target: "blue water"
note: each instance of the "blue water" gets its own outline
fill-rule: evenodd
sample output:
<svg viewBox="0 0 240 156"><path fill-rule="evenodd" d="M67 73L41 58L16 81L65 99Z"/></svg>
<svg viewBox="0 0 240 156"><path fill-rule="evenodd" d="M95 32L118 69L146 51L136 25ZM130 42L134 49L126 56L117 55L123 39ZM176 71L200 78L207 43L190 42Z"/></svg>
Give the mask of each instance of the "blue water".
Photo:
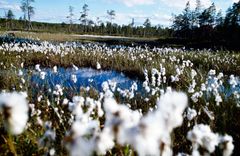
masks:
<svg viewBox="0 0 240 156"><path fill-rule="evenodd" d="M105 71L101 70L97 70L90 68L81 68L77 70L70 68L64 69L66 68L58 68L58 69L57 73L54 73L52 69L46 68L48 69L44 69L41 71L46 72L46 74L45 79L41 79L40 76L39 72L34 72L31 77L31 81L34 86L37 87L42 87L47 86L51 88L53 88L58 84L65 88L70 89L74 91L79 91L81 86L82 87L92 87L99 91L103 91L101 86L104 81L106 81L110 80L116 82L118 87L122 89L129 89L135 81L140 87L141 83L139 80L134 80L129 78L122 73L114 71L114 70ZM75 83L71 80L71 75L75 74L77 78L77 82Z"/></svg>
<svg viewBox="0 0 240 156"><path fill-rule="evenodd" d="M69 93L79 93L81 87L88 87L96 89L98 91L102 91L102 83L106 81L113 81L117 83L116 89L117 88L119 88L123 90L128 89L132 86L133 83L137 83L138 87L138 92L143 94L143 96L145 92L142 86L142 81L134 79L132 79L124 75L123 73L112 70L104 71L106 70L98 70L90 68L79 68L78 70L74 70L74 68L58 68L57 74L56 72L55 74L51 68L46 68L41 70L46 73L45 79L41 79L40 77L40 73L33 70L33 72L29 78L29 74L25 74L31 81L32 88L35 88L35 90L41 90L43 91L49 89L54 90L57 84L64 88ZM232 96L234 92L240 92L240 83L238 83L238 85L234 88L232 88L229 84L227 85L221 85L218 89L219 93L224 94L226 99L231 96ZM78 82L74 83L71 77L71 75L76 75L77 81ZM212 85L210 84L213 83L213 80L210 79L208 82L208 85ZM211 98L212 94L212 93L208 93ZM25 73L29 72L29 70L26 70Z"/></svg>

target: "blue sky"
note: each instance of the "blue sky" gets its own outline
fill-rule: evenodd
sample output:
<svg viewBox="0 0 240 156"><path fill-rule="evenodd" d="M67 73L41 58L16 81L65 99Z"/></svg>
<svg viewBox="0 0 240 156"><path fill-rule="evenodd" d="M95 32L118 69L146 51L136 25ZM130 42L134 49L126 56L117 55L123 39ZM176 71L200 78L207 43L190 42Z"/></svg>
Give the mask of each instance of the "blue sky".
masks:
<svg viewBox="0 0 240 156"><path fill-rule="evenodd" d="M68 22L67 18L68 12L68 8L70 5L74 7L74 18L75 23L79 23L78 19L79 19L81 9L84 3L88 4L90 9L89 13L89 17L95 21L98 16L102 21L106 21L106 11L112 9L116 11L116 16L114 22L120 24L129 24L134 17L136 25L141 25L146 18L150 18L152 24L155 25L159 24L164 26L168 26L171 24L171 20L172 14L176 14L181 13L185 5L188 0L36 0L33 4L35 8L35 14L33 18L34 21L53 22ZM23 15L20 9L21 0L0 0L0 16L4 16L4 12L8 9L12 9L17 18ZM238 0L201 0L203 6L207 7L213 2L214 2L218 10L225 12L228 7ZM189 0L192 8L194 8L196 0Z"/></svg>

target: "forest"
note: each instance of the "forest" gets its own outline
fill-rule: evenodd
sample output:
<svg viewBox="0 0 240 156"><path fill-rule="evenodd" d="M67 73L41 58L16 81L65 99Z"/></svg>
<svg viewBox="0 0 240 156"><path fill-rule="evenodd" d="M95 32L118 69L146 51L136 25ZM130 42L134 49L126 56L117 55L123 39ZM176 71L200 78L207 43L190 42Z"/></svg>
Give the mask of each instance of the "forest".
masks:
<svg viewBox="0 0 240 156"><path fill-rule="evenodd" d="M133 18L132 22L127 25L119 25L113 21L116 15L116 11L112 10L106 12L107 18L107 22L104 22L99 18L95 21L88 17L90 11L87 4L84 4L80 13L79 22L74 24L73 19L73 7L69 5L69 14L65 17L70 21L67 23L44 23L31 21L31 18L34 14L34 10L29 10L32 11L28 18L25 11L23 18L15 19L14 13L10 10L6 11L5 16L1 17L0 22L0 30L8 30L23 31L27 30L37 32L49 32L54 33L59 32L71 34L82 34L105 35L125 36L132 37L140 37L155 38L159 39L159 43L165 43L178 44L200 48L210 48L235 50L239 49L240 31L240 2L236 3L229 7L225 14L220 9L218 12L214 3L207 8L202 7L201 0L196 0L196 5L195 9L190 9L190 3L188 2L181 14L173 15L172 20L172 26L166 27L160 25L161 21L159 21L159 25L152 25L151 21L148 17L142 25L136 25Z"/></svg>

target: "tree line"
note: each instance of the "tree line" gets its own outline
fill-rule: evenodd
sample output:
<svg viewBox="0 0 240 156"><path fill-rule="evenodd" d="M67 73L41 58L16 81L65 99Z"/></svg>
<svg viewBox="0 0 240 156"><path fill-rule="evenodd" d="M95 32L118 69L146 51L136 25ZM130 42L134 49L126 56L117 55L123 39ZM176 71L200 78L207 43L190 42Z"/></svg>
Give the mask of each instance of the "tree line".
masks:
<svg viewBox="0 0 240 156"><path fill-rule="evenodd" d="M200 0L196 0L196 8L192 10L190 8L190 4L191 3L187 2L186 6L182 13L173 17L173 24L171 27L173 31L172 36L178 38L187 39L188 41L192 41L199 42L219 46L220 45L225 45L229 47L239 47L240 35L240 1L233 4L226 12L225 17L220 9L218 12L214 3L213 3L207 8L203 7Z"/></svg>
<svg viewBox="0 0 240 156"><path fill-rule="evenodd" d="M69 5L68 12L69 12L66 18L68 22L56 23L34 22L31 20L35 12L34 13L35 8L31 5L34 3L34 0L21 0L21 9L24 15L18 19L16 19L12 11L13 10L8 10L5 14L5 16L0 19L0 26L2 30L25 30L38 31L57 32L74 33L78 33L82 34L86 33L90 34L109 35L135 36L150 37L158 37L169 36L169 28L163 28L161 25L153 26L149 18L147 18L143 24L138 26L134 24L134 19L132 19L132 22L126 25L120 25L114 22L116 15L115 10L107 10L106 15L107 21L103 22L98 16L95 21L89 18L89 6L86 4L83 5L80 12L78 22L75 22L74 7Z"/></svg>

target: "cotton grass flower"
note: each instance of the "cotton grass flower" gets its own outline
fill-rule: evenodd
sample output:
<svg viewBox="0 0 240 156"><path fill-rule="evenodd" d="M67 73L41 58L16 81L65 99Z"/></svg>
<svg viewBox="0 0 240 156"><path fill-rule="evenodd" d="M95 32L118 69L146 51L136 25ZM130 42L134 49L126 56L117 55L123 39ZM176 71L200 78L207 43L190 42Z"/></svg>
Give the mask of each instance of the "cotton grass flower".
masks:
<svg viewBox="0 0 240 156"><path fill-rule="evenodd" d="M46 76L46 72L40 72L40 77L43 81L44 80Z"/></svg>
<svg viewBox="0 0 240 156"><path fill-rule="evenodd" d="M113 98L106 98L104 102L104 109L106 113L106 119L105 128L110 127L113 131L117 141L119 143L122 145L130 145L137 151L138 155L166 155L172 155L171 144L171 139L170 134L173 129L181 125L183 120L182 114L184 110L187 105L187 99L186 94L172 91L167 91L167 93L163 94L157 102L157 109L149 113L145 116L141 118L140 113L130 110L127 106L117 104Z"/></svg>
<svg viewBox="0 0 240 156"><path fill-rule="evenodd" d="M23 76L23 72L20 68L18 71L18 76Z"/></svg>
<svg viewBox="0 0 240 156"><path fill-rule="evenodd" d="M101 66L99 62L97 62L96 69L99 70L101 69Z"/></svg>
<svg viewBox="0 0 240 156"><path fill-rule="evenodd" d="M77 81L77 76L74 74L71 75L71 79L75 84Z"/></svg>
<svg viewBox="0 0 240 156"><path fill-rule="evenodd" d="M41 72L40 65L41 64L36 64L35 66L35 70L39 72Z"/></svg>
<svg viewBox="0 0 240 156"><path fill-rule="evenodd" d="M187 112L186 116L189 121L193 120L197 115L197 113L195 109L188 108L187 111Z"/></svg>
<svg viewBox="0 0 240 156"><path fill-rule="evenodd" d="M222 142L223 156L231 156L233 152L234 148L233 142L233 138L231 136L227 135L223 136L220 140L221 144Z"/></svg>
<svg viewBox="0 0 240 156"><path fill-rule="evenodd" d="M7 130L12 134L17 135L22 133L25 127L28 120L28 109L29 111L28 103L26 99L26 95L25 95L21 93L14 92L12 93L4 93L0 94L0 110L2 111L4 119L4 124Z"/></svg>
<svg viewBox="0 0 240 156"><path fill-rule="evenodd" d="M187 137L193 144L199 145L204 148L210 153L214 152L215 150L215 148L218 144L218 135L213 133L208 125L205 125L201 124L199 125L195 125L192 131L188 132Z"/></svg>
<svg viewBox="0 0 240 156"><path fill-rule="evenodd" d="M183 120L182 114L187 105L188 101L186 94L185 94L181 92L169 91L160 97L160 98L157 102L157 111L158 109L161 113L158 114L162 114L163 118L165 118L168 123L168 128L171 129L177 127L181 125ZM175 115L172 115L173 114Z"/></svg>
<svg viewBox="0 0 240 156"><path fill-rule="evenodd" d="M234 146L232 143L233 140L232 137L227 135L223 136L220 135L216 133L213 133L210 128L209 125L199 124L200 125L195 125L192 130L188 132L187 137L187 139L191 141L193 145L193 156L194 154L194 153L198 153L198 149L200 146L205 149L210 153L213 153L215 150L216 146L223 144L223 155L226 156L230 156L234 148Z"/></svg>
<svg viewBox="0 0 240 156"><path fill-rule="evenodd" d="M54 66L53 69L53 73L57 73L57 66Z"/></svg>

